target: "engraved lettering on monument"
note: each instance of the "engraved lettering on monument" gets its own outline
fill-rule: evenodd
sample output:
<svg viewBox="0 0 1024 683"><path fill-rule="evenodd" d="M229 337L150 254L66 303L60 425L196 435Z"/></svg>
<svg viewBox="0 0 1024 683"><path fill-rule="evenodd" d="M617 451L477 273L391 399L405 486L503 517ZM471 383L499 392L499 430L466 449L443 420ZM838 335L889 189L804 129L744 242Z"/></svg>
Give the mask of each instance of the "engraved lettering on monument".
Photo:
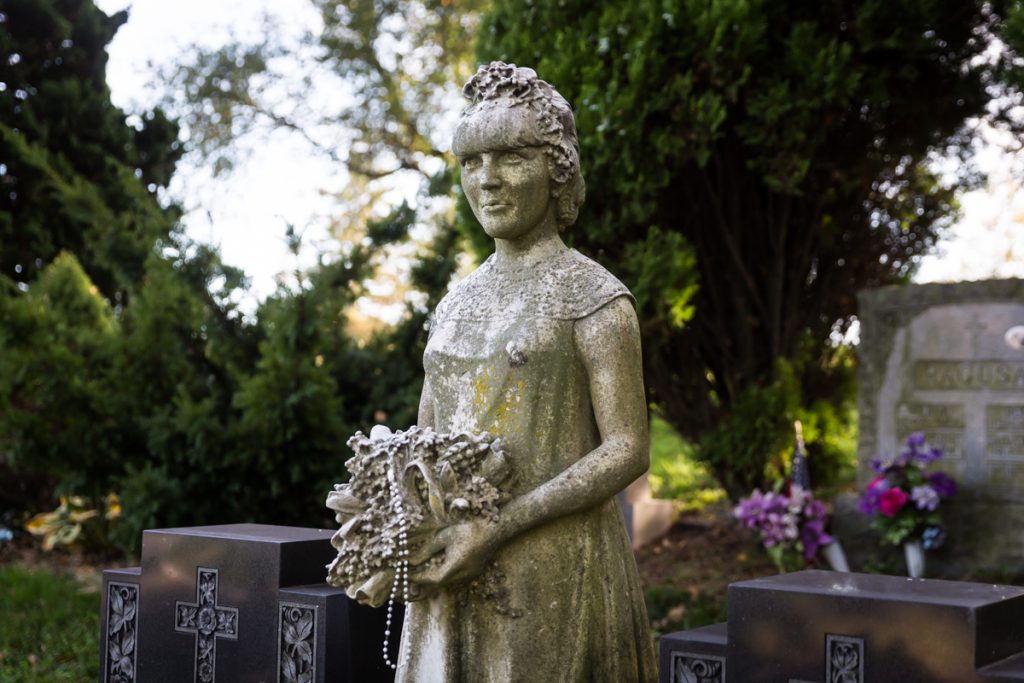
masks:
<svg viewBox="0 0 1024 683"><path fill-rule="evenodd" d="M964 454L964 431L965 425L964 408L963 404L939 403L930 403L910 401L897 404L896 425L897 439L901 442L915 432L926 432L928 443L942 450L947 460L955 460L962 459Z"/></svg>
<svg viewBox="0 0 1024 683"><path fill-rule="evenodd" d="M987 484L995 490L1009 492L1024 489L1024 405L1014 404L991 404L986 407L985 415L986 433L985 450Z"/></svg>
<svg viewBox="0 0 1024 683"><path fill-rule="evenodd" d="M1024 433L1024 405L1018 404L993 404L988 406L986 413L986 422L988 430L993 431L1010 430Z"/></svg>
<svg viewBox="0 0 1024 683"><path fill-rule="evenodd" d="M313 681L316 677L315 663L316 647L316 606L305 605L281 601L279 605L278 683L295 683Z"/></svg>
<svg viewBox="0 0 1024 683"><path fill-rule="evenodd" d="M986 418L987 434L986 455L993 458L1024 457L1024 405L1016 404L991 404L986 407Z"/></svg>
<svg viewBox="0 0 1024 683"><path fill-rule="evenodd" d="M935 428L964 428L964 406L960 404L910 402L904 402L898 405L897 421L899 430L918 431Z"/></svg>
<svg viewBox="0 0 1024 683"><path fill-rule="evenodd" d="M912 373L914 387L920 390L978 390L982 389L1016 391L1024 390L1024 362L991 360L919 360L914 363Z"/></svg>
<svg viewBox="0 0 1024 683"><path fill-rule="evenodd" d="M108 585L107 622L107 649L105 653L106 661L103 680L107 683L134 683L136 668L138 603L139 591L138 584L115 582L111 581Z"/></svg>
<svg viewBox="0 0 1024 683"><path fill-rule="evenodd" d="M196 603L175 602L175 632L194 634L196 640L194 678L195 683L211 683L215 680L217 639L222 638L237 640L238 634L238 608L221 607L217 603L218 579L218 569L197 567Z"/></svg>
<svg viewBox="0 0 1024 683"><path fill-rule="evenodd" d="M986 453L989 457L998 458L1003 458L1024 457L1024 434L1018 433L1013 433L1001 432L994 434L990 434L988 439Z"/></svg>
<svg viewBox="0 0 1024 683"><path fill-rule="evenodd" d="M1024 461L1017 462L993 460L986 463L986 486L994 491L1009 493L1024 490Z"/></svg>

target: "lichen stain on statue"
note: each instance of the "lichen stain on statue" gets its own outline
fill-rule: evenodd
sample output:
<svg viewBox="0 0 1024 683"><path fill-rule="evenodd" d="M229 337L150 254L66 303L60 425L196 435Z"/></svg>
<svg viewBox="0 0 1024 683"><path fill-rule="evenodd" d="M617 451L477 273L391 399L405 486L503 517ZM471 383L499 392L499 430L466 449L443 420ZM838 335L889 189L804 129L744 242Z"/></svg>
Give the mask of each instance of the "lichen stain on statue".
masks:
<svg viewBox="0 0 1024 683"><path fill-rule="evenodd" d="M337 488L328 504L339 512L338 559L331 567L332 577L362 601L378 604L397 589L395 550L406 546L409 592L396 681L437 683L535 681L630 683L657 681L654 652L635 563L615 494L647 470L649 446L637 319L629 290L604 268L564 244L559 233L574 223L584 196L574 119L568 102L531 70L497 62L482 67L463 90L470 102L456 130L452 149L461 164L463 192L485 232L495 240L495 253L442 300L434 314L424 359L425 379L417 427L378 439L354 436L350 483ZM457 442L476 455L444 472L449 447ZM394 510L409 528L403 537Z"/></svg>

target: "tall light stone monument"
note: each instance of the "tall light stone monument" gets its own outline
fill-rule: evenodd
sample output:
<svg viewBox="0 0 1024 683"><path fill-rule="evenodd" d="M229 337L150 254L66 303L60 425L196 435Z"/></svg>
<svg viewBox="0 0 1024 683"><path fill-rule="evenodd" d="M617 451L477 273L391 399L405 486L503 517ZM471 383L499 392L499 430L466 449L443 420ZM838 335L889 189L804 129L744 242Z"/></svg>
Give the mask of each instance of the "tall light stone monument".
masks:
<svg viewBox="0 0 1024 683"><path fill-rule="evenodd" d="M945 451L943 468L956 476L963 492L952 511L950 537L956 556L979 566L1009 568L1024 566L1024 502L1024 280L1009 279L972 282L885 287L860 293L861 342L859 348L859 478L863 484L872 477L871 458L897 453L908 434L923 431L929 443Z"/></svg>

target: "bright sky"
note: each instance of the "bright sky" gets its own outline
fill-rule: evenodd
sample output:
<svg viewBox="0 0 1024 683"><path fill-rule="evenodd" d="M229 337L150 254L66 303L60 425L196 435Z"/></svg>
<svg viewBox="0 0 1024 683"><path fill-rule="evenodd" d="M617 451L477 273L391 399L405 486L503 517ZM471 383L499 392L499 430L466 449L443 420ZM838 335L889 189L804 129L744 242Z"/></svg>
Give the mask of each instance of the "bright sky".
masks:
<svg viewBox="0 0 1024 683"><path fill-rule="evenodd" d="M340 189L337 169L304 148L298 150L294 136L282 135L269 138L228 177L215 179L206 169L193 167L186 161L180 165L168 193L188 211L183 220L191 238L219 246L226 263L240 267L252 277L254 293L261 299L274 291L278 274L294 270L296 265L283 239L288 222L294 224L309 245L328 238L324 225L335 202L323 193ZM109 47L108 79L114 103L130 114L150 109L161 94L153 80L158 65L174 64L189 44L222 45L231 32L242 36L259 30L263 14L285 16L295 31L317 24L318 18L308 3L296 0L97 0L97 5L108 14L130 6L130 20L121 27ZM306 265L314 259L312 247L304 256Z"/></svg>
<svg viewBox="0 0 1024 683"><path fill-rule="evenodd" d="M213 178L205 170L182 163L168 192L188 210L183 222L192 238L219 246L226 262L243 268L253 279L254 294L261 299L274 291L276 276L296 266L283 241L288 222L305 231L307 244L328 238L324 226L334 202L322 192L340 189L338 169L296 145L294 136L280 135L265 141L239 169L226 179ZM97 0L97 5L108 14L130 6L130 17L109 46L108 78L114 103L132 114L151 108L161 94L152 84L156 66L174 63L187 45L198 42L212 47L226 40L231 31L238 35L260 31L260 18L266 14L286 17L286 25L297 32L318 22L316 14L304 0ZM990 187L963 196L964 217L946 241L940 243L938 253L925 259L917 278L917 282L996 277L1024 277L1024 194L1020 190L1022 157L1008 157L994 147L986 147L978 156L979 167L991 175ZM315 250L310 248L302 262L311 263Z"/></svg>

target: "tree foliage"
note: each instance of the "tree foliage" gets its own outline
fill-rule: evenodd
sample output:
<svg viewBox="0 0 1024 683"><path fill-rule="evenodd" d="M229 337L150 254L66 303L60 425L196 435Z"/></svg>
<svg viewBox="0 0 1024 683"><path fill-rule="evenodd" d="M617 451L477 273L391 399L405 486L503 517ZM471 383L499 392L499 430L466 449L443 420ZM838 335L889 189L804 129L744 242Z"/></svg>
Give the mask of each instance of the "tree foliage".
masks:
<svg viewBox="0 0 1024 683"><path fill-rule="evenodd" d="M481 31L480 56L533 66L575 105L589 198L571 239L609 266L639 293L648 389L667 419L686 437L703 441L703 453L734 497L764 483L765 466L789 441L783 436L796 409L824 401L848 416L847 364L830 338L847 327L856 311L855 292L862 288L906 281L918 260L956 215L955 191L973 181L968 172L945 184L932 165L940 155L969 156L973 117L988 116L1016 125L992 94L1014 92L1006 77L1019 61L1012 49L992 50L1002 27L1019 27L1015 4L977 0L877 0L839 1L695 0L590 3L559 0L495 0Z"/></svg>
<svg viewBox="0 0 1024 683"><path fill-rule="evenodd" d="M111 104L105 80L106 44L127 18L125 11L108 18L88 0L5 0L0 9L0 98L0 275L27 283L63 250L74 252L101 293L111 298L139 280L147 257L155 241L166 234L169 219L153 199L158 188L166 185L179 154L176 125L157 110L140 117L136 127L126 126L124 114Z"/></svg>
<svg viewBox="0 0 1024 683"><path fill-rule="evenodd" d="M155 112L133 127L111 103L103 77L106 45L126 15L105 16L89 2L46 1L0 5L0 38L14 55L0 91L0 121L5 154L0 179L10 194L0 205L0 451L0 511L36 509L53 490L99 498L112 490L120 493L125 515L114 529L121 547L136 550L144 528L245 521L308 525L325 525L329 517L322 501L331 484L344 479L345 440L382 419L404 426L415 421L426 314L446 287L458 252L447 193L452 179L423 129L438 91L427 82L395 77L359 45L368 37L381 46L398 39L394 21L405 5L392 4L382 25L372 6L320 4L326 27L317 50L335 50L334 67L359 70L363 97L330 123L365 126L349 136L364 141L341 161L365 172L357 185L383 197L372 185L400 167L423 178L415 203L363 205L336 221L348 238L309 271L297 269L251 318L242 315L236 303L247 284L243 271L222 264L216 251L183 237L175 207L161 208L154 190L166 184L183 147L175 138L176 123ZM430 220L437 226L434 242L421 245L409 278L426 297L397 326L362 341L348 334L348 317L384 251L407 239L409 228ZM239 100L227 105L222 81L198 76L193 85L213 88L183 112L191 150L205 145L213 160L224 141L264 117L274 126L298 125L242 86L275 77L255 74L260 57L240 63L228 47L223 54L198 57L223 58ZM421 47L390 46L397 59L414 64L435 47L425 37ZM302 238L290 227L287 236L297 262ZM424 32L443 30L421 6ZM383 115L404 107L412 113L397 119ZM449 40L462 33L449 26Z"/></svg>
<svg viewBox="0 0 1024 683"><path fill-rule="evenodd" d="M296 38L271 21L258 40L237 39L215 48L194 47L188 59L168 73L165 106L179 116L186 134L186 149L193 158L228 173L244 156L248 138L272 132L288 132L312 151L334 161L345 181L332 222L339 255L359 244L368 263L375 268L388 260L409 260L413 266L404 274L415 293L397 327L377 335L362 347L360 353L388 358L364 385L374 412L400 426L413 423L422 381L421 356L426 340L426 317L448 286L462 245L454 224L449 146L453 115L461 106L460 88L474 70L473 42L482 0L455 3L443 0L309 0L318 20L314 29ZM416 228L430 237L409 240ZM360 275L370 279L378 272L373 267Z"/></svg>

